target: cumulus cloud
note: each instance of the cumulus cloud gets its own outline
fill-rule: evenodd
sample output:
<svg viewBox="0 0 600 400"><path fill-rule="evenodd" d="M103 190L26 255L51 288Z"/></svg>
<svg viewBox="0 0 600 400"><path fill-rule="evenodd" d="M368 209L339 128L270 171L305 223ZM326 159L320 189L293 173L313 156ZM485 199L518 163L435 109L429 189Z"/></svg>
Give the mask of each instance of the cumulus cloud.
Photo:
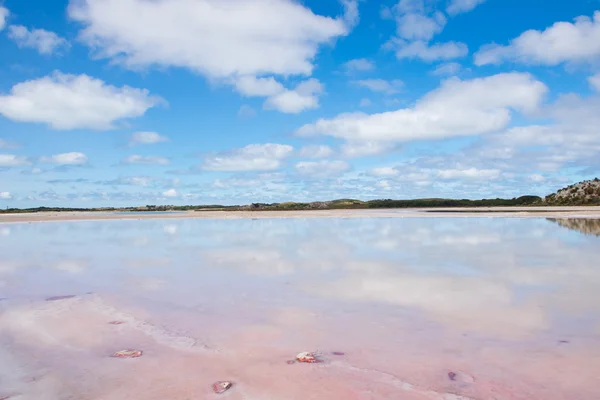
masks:
<svg viewBox="0 0 600 400"><path fill-rule="evenodd" d="M594 75L589 78L589 82L592 87L596 90L600 92L600 73Z"/></svg>
<svg viewBox="0 0 600 400"><path fill-rule="evenodd" d="M126 66L134 68L152 65L185 67L215 78L225 78L235 76L271 74L284 75L310 75L313 68L312 60L321 45L349 33L348 23L342 17L337 19L313 14L311 10L296 2L289 0L248 0L243 2L232 0L156 0L151 2L143 0L80 0L71 2L68 9L69 17L83 25L79 38L96 50L98 57L113 58Z"/></svg>
<svg viewBox="0 0 600 400"><path fill-rule="evenodd" d="M56 33L42 29L36 29L30 30L26 27L21 25L11 25L8 30L8 36L21 48L32 48L37 50L41 54L50 55L70 47L69 41L57 35Z"/></svg>
<svg viewBox="0 0 600 400"><path fill-rule="evenodd" d="M243 118L251 118L255 116L256 116L256 110L250 106L245 104L240 107L240 108L238 112L238 117Z"/></svg>
<svg viewBox="0 0 600 400"><path fill-rule="evenodd" d="M329 157L333 154L333 150L329 146L323 145L308 145L310 146L305 146L300 149L298 153L299 156L305 158L325 158Z"/></svg>
<svg viewBox="0 0 600 400"><path fill-rule="evenodd" d="M469 168L467 169L451 169L441 170L437 171L437 176L441 179L449 180L458 179L496 179L501 175L501 171L494 169L485 169Z"/></svg>
<svg viewBox="0 0 600 400"><path fill-rule="evenodd" d="M394 177L399 175L399 171L395 168L391 167L378 167L380 168L375 168L368 171L368 175L376 177Z"/></svg>
<svg viewBox="0 0 600 400"><path fill-rule="evenodd" d="M505 61L512 61L529 64L546 65L554 66L566 62L592 62L600 60L600 11L596 11L592 18L585 16L577 17L573 23L567 22L557 22L543 31L531 30L525 32L505 46L493 44L482 47L475 55L475 65L499 64Z"/></svg>
<svg viewBox="0 0 600 400"><path fill-rule="evenodd" d="M239 79L251 78L271 80L273 86L279 86L272 76L311 76L314 67L313 60L321 45L332 43L336 38L347 35L358 20L357 1L343 0L344 14L336 18L316 15L308 8L293 0L249 0L242 2L235 0L156 0L151 2L143 0L71 0L68 10L69 17L83 25L78 38L93 49L97 57L108 58L134 69L150 66L172 66L188 68L213 80L233 83L239 91ZM314 99L295 90L283 90L279 87L277 92L269 91L268 107L285 112L294 112L315 107ZM255 91L253 96L262 96ZM160 25L160 32L155 29Z"/></svg>
<svg viewBox="0 0 600 400"><path fill-rule="evenodd" d="M349 72L353 72L360 71L360 72L369 71L373 70L376 67L374 63L365 58L361 58L357 59L353 59L343 64L344 69Z"/></svg>
<svg viewBox="0 0 600 400"><path fill-rule="evenodd" d="M267 143L268 144L253 144L237 149L211 156L205 158L201 168L208 171L265 171L278 169L284 160L292 155L294 150L292 146L287 145Z"/></svg>
<svg viewBox="0 0 600 400"><path fill-rule="evenodd" d="M463 43L450 41L450 42L430 44L424 41L415 41L411 42L401 41L395 41L397 59L420 59L427 62L432 62L442 60L450 60L466 56L468 53L468 47Z"/></svg>
<svg viewBox="0 0 600 400"><path fill-rule="evenodd" d="M165 197L173 198L178 196L178 192L174 189L170 189L168 190L163 192L162 195Z"/></svg>
<svg viewBox="0 0 600 400"><path fill-rule="evenodd" d="M353 140L345 143L341 146L341 151L344 156L348 158L355 158L371 156L380 154L388 152L394 149L397 146L393 143L384 141L363 141L359 140L357 141Z"/></svg>
<svg viewBox="0 0 600 400"><path fill-rule="evenodd" d="M319 105L318 95L323 92L323 85L316 79L312 78L299 84L298 84L294 90L285 90L268 98L265 102L264 107L266 109L273 109L285 113L295 114L305 110L317 108Z"/></svg>
<svg viewBox="0 0 600 400"><path fill-rule="evenodd" d="M454 62L450 63L446 63L438 65L432 72L433 75L440 76L453 76L458 74L462 69L462 68L461 64Z"/></svg>
<svg viewBox="0 0 600 400"><path fill-rule="evenodd" d="M273 77L259 78L249 75L237 77L234 83L236 90L240 93L247 96L257 96L264 97L273 96L282 92L285 90L284 86Z"/></svg>
<svg viewBox="0 0 600 400"><path fill-rule="evenodd" d="M368 89L375 92L380 92L388 94L392 94L397 93L399 89L403 87L404 83L403 81L398 79L389 81L382 79L366 79L364 80L357 80L353 81L354 84Z"/></svg>
<svg viewBox="0 0 600 400"><path fill-rule="evenodd" d="M141 116L150 108L162 101L158 98L150 96L148 91L143 89L137 89L126 86L119 88L109 85L98 79L85 75L69 75L57 71L51 75L41 78L20 83L12 87L11 92L5 95L0 95L0 114L9 119L22 122L44 123L55 129L63 130L76 129L93 129L102 130L114 128L117 121Z"/></svg>
<svg viewBox="0 0 600 400"><path fill-rule="evenodd" d="M1 139L0 140L0 149L12 149L20 147L15 143Z"/></svg>
<svg viewBox="0 0 600 400"><path fill-rule="evenodd" d="M305 125L295 133L300 136L327 135L351 141L382 141L399 142L415 140L428 140L452 137L475 135L502 129L508 125L511 120L511 110L522 112L531 112L537 109L547 92L547 87L528 73L507 73L471 80L449 79L443 82L440 87L424 96L412 107L384 113L374 114L357 113L341 114L332 119L321 119L314 123Z"/></svg>
<svg viewBox="0 0 600 400"><path fill-rule="evenodd" d="M322 160L324 161L308 162L306 161L297 163L295 166L296 171L303 176L315 178L327 178L337 176L349 170L350 166L347 162L341 161L334 161Z"/></svg>
<svg viewBox="0 0 600 400"><path fill-rule="evenodd" d="M436 12L431 18L419 12L410 12L405 14L401 14L397 19L397 32L399 37L410 40L431 40L434 36L442 31L447 21L445 17L442 13Z"/></svg>
<svg viewBox="0 0 600 400"><path fill-rule="evenodd" d="M157 156L148 156L136 155L132 155L127 157L121 161L122 164L131 165L169 165L170 163L169 159L163 157Z"/></svg>
<svg viewBox="0 0 600 400"><path fill-rule="evenodd" d="M14 155L10 154L0 154L0 167L12 167L28 165L31 163L27 157Z"/></svg>
<svg viewBox="0 0 600 400"><path fill-rule="evenodd" d="M370 106L372 105L372 101L368 98L363 98L359 103L359 107L365 108Z"/></svg>
<svg viewBox="0 0 600 400"><path fill-rule="evenodd" d="M6 191L4 192L0 192L0 199L5 200L11 200L13 197L11 193Z"/></svg>
<svg viewBox="0 0 600 400"><path fill-rule="evenodd" d="M165 142L169 141L168 137L158 134L160 133L143 131L141 132L137 132L133 133L130 137L129 144L131 146L147 144L153 144Z"/></svg>
<svg viewBox="0 0 600 400"><path fill-rule="evenodd" d="M8 9L0 5L0 31L1 31L5 28L6 24L6 20L7 20L10 13Z"/></svg>
<svg viewBox="0 0 600 400"><path fill-rule="evenodd" d="M449 15L455 15L457 14L471 11L479 5L485 2L487 0L451 0L446 10Z"/></svg>
<svg viewBox="0 0 600 400"><path fill-rule="evenodd" d="M287 89L272 77L262 78L257 78L253 76L244 76L238 78L234 84L238 92L246 96L251 96L268 97L264 104L264 109L273 109L285 113L298 113L308 109L319 107L318 96L323 90L322 84L316 79L312 78L298 84L295 89L291 90Z"/></svg>
<svg viewBox="0 0 600 400"><path fill-rule="evenodd" d="M464 43L456 42L436 43L432 44L428 43L438 34L442 32L447 22L447 18L443 13L432 8L430 4L425 4L424 0L401 0L390 12L395 19L397 24L396 35L384 46L394 50L398 59L420 59L427 62L431 62L439 60L448 60L465 56L468 52L468 48Z"/></svg>
<svg viewBox="0 0 600 400"><path fill-rule="evenodd" d="M85 154L78 152L70 152L68 153L64 153L46 157L41 157L39 162L47 163L51 163L61 165L82 165L88 163L88 158Z"/></svg>

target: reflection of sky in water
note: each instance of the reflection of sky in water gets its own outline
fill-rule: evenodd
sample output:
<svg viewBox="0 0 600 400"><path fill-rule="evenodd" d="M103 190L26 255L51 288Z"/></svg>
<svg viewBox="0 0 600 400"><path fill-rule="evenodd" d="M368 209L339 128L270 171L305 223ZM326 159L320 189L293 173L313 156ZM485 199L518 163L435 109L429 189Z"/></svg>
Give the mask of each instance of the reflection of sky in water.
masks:
<svg viewBox="0 0 600 400"><path fill-rule="evenodd" d="M314 349L344 350L348 356L317 371L319 381L333 392L312 399L492 399L597 399L594 381L599 372L600 347L600 269L597 262L600 238L584 234L595 228L582 222L560 224L542 219L461 218L315 219L93 221L0 225L0 298L8 298L0 303L0 399L6 386L14 393L27 393L23 400L78 398L123 400L133 398L155 399L174 398L212 398L202 395L213 379L230 378L240 383L230 398L301 399L303 388L314 387L315 378L310 369L282 369L285 360L299 351ZM148 353L136 364L113 363L105 356L119 346L141 348ZM448 381L448 368L464 369L478 378L475 384L463 385ZM79 295L73 300L46 302L47 296ZM206 344L215 354L196 347L188 349L189 343ZM122 318L128 323L114 327L106 322ZM80 380L72 371L93 371ZM368 391L381 384L385 391L376 395ZM402 382L410 382L409 391L399 391ZM285 381L284 388L264 389ZM97 376L107 377L99 386ZM31 383L31 375L43 377ZM30 361L41 362L41 370ZM451 397L457 392L468 397Z"/></svg>
<svg viewBox="0 0 600 400"><path fill-rule="evenodd" d="M505 334L524 335L550 329L567 329L555 326L555 321L594 319L600 315L597 293L600 288L600 271L596 265L600 242L598 238L566 230L544 219L498 219L480 218L428 219L334 219L126 221L76 222L11 225L0 238L0 279L3 297L32 298L63 293L110 292L181 304L197 304L208 298L212 301L243 301L250 296L257 301L291 301L299 304L337 302L373 304L416 310L439 322L484 331L502 330Z"/></svg>

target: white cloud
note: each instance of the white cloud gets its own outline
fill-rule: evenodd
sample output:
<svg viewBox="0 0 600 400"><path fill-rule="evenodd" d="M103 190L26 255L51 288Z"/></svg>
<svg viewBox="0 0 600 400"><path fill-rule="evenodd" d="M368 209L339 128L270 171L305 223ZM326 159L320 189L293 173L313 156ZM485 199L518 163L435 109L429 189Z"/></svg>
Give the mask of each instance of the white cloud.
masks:
<svg viewBox="0 0 600 400"><path fill-rule="evenodd" d="M318 95L322 93L323 89L322 84L316 79L312 78L304 82L300 82L294 90L285 90L278 94L271 96L265 101L264 108L267 109L274 109L284 113L289 113L293 114L301 112L305 110L317 108L319 106Z"/></svg>
<svg viewBox="0 0 600 400"><path fill-rule="evenodd" d="M427 41L433 38L434 36L442 31L446 23L446 18L442 13L437 12L431 17L429 17L420 13L409 13L401 15L397 18L397 32L399 37L410 40L423 40Z"/></svg>
<svg viewBox="0 0 600 400"><path fill-rule="evenodd" d="M260 180L246 179L237 179L233 178L231 179L223 180L217 179L212 183L213 187L220 189L225 189L233 187L255 187L261 184Z"/></svg>
<svg viewBox="0 0 600 400"><path fill-rule="evenodd" d="M250 106L245 104L240 107L240 108L238 112L238 117L243 118L251 118L255 116L256 116L256 110Z"/></svg>
<svg viewBox="0 0 600 400"><path fill-rule="evenodd" d="M168 190L163 192L162 195L165 197L174 198L172 197L177 197L178 195L177 191L174 189L170 189Z"/></svg>
<svg viewBox="0 0 600 400"><path fill-rule="evenodd" d="M0 31L1 31L5 28L7 19L10 14L9 10L6 8L0 5Z"/></svg>
<svg viewBox="0 0 600 400"><path fill-rule="evenodd" d="M428 140L481 134L502 129L508 125L511 120L511 110L522 112L533 112L538 108L548 90L546 86L527 73L506 73L483 78L463 81L455 77L444 81L439 88L427 94L412 107L384 113L374 114L357 113L341 114L332 119L321 119L314 123L303 126L295 134L302 136L322 134L353 141L392 141Z"/></svg>
<svg viewBox="0 0 600 400"><path fill-rule="evenodd" d="M169 159L163 157L157 156L149 156L135 155L131 155L122 160L122 164L137 165L166 165L170 164Z"/></svg>
<svg viewBox="0 0 600 400"><path fill-rule="evenodd" d="M298 153L299 156L305 158L325 158L329 157L333 154L333 150L329 146L323 145L312 145L308 146L305 146L300 149Z"/></svg>
<svg viewBox="0 0 600 400"><path fill-rule="evenodd" d="M266 97L273 96L282 92L285 91L284 86L272 77L262 78L258 78L254 76L246 75L237 78L234 83L236 90L240 93L247 96L255 96Z"/></svg>
<svg viewBox="0 0 600 400"><path fill-rule="evenodd" d="M318 96L322 91L322 85L318 80L314 79L307 80L298 84L294 90L288 90L280 83L276 81L273 77L263 78L258 78L251 76L245 76L237 79L234 84L237 90L242 94L248 96L253 96L268 97L264 104L264 109L274 109L286 113L297 113L309 109L318 107Z"/></svg>
<svg viewBox="0 0 600 400"><path fill-rule="evenodd" d="M341 150L343 155L348 158L355 158L371 156L381 154L390 151L396 147L394 143L382 141L371 141L351 140L341 146Z"/></svg>
<svg viewBox="0 0 600 400"><path fill-rule="evenodd" d="M266 144L254 144L248 145L240 149L236 149L228 152L206 157L202 165L202 169L209 171L265 171L278 169L282 164L283 160L291 156L294 150L292 146L286 145L268 143Z"/></svg>
<svg viewBox="0 0 600 400"><path fill-rule="evenodd" d="M543 31L531 30L525 32L510 42L508 46L494 45L483 46L475 55L475 65L499 64L505 61L515 61L529 64L556 65L566 62L592 62L600 60L600 11L595 11L593 19L587 16L581 16L576 18L574 23L566 22L558 22Z"/></svg>
<svg viewBox="0 0 600 400"><path fill-rule="evenodd" d="M362 98L359 104L359 107L365 108L370 106L372 105L372 101L368 98Z"/></svg>
<svg viewBox="0 0 600 400"><path fill-rule="evenodd" d="M533 174L528 177L530 181L537 183L540 183L545 181L545 177L543 175L537 174Z"/></svg>
<svg viewBox="0 0 600 400"><path fill-rule="evenodd" d="M487 0L451 0L451 1L446 10L449 15L455 15L457 14L471 11L479 5Z"/></svg>
<svg viewBox="0 0 600 400"><path fill-rule="evenodd" d="M437 176L441 179L447 180L462 179L496 179L501 175L501 171L494 169L485 169L469 168L467 169L449 169L441 170L437 171Z"/></svg>
<svg viewBox="0 0 600 400"><path fill-rule="evenodd" d="M39 162L47 163L51 163L61 165L82 165L88 163L88 158L85 154L78 152L71 152L67 153L63 153L47 157L41 157Z"/></svg>
<svg viewBox="0 0 600 400"><path fill-rule="evenodd" d="M590 85L595 89L600 92L600 73L597 73L597 74L590 77L589 80Z"/></svg>
<svg viewBox="0 0 600 400"><path fill-rule="evenodd" d="M143 132L136 132L132 134L129 141L129 145L132 146L146 144L153 144L166 142L170 141L168 137L161 135L155 132L141 131Z"/></svg>
<svg viewBox="0 0 600 400"><path fill-rule="evenodd" d="M13 197L11 193L9 192L0 192L0 199L5 200L11 200Z"/></svg>
<svg viewBox="0 0 600 400"><path fill-rule="evenodd" d="M363 80L357 80L352 82L357 85L368 89L375 92L381 92L391 94L397 93L404 84L403 80L393 80L389 81L382 79L367 79Z"/></svg>
<svg viewBox="0 0 600 400"><path fill-rule="evenodd" d="M126 185L138 186L145 187L151 183L156 180L155 179L150 177L124 177L118 179L118 183Z"/></svg>
<svg viewBox="0 0 600 400"><path fill-rule="evenodd" d="M368 171L367 174L371 176L378 177L394 177L399 175L399 171L395 168L391 167L378 167L380 168L375 168Z"/></svg>
<svg viewBox="0 0 600 400"><path fill-rule="evenodd" d="M69 17L83 25L78 38L95 50L97 57L112 59L132 69L154 66L172 66L188 68L213 80L230 83L244 95L269 97L264 107L288 113L295 113L319 106L315 96L284 88L273 76L311 76L314 67L313 60L321 45L333 43L336 38L347 35L358 20L358 3L354 0L341 0L345 13L337 18L316 15L308 8L293 0L188 0L72 0L68 9ZM160 32L155 28L160 25Z"/></svg>
<svg viewBox="0 0 600 400"><path fill-rule="evenodd" d="M12 142L7 141L2 139L0 139L0 149L12 149L20 147L16 144Z"/></svg>
<svg viewBox="0 0 600 400"><path fill-rule="evenodd" d="M393 41L393 44L396 48L396 57L399 59L420 59L427 62L432 62L442 60L448 60L463 57L468 54L468 47L464 43L449 41L451 42L429 44L424 41L407 42L399 40L400 41Z"/></svg>
<svg viewBox="0 0 600 400"><path fill-rule="evenodd" d="M337 176L350 169L350 165L346 162L342 161L330 161L322 160L324 161L310 162L300 162L295 165L296 171L301 175L316 178L324 178Z"/></svg>
<svg viewBox="0 0 600 400"><path fill-rule="evenodd" d="M71 1L68 11L70 18L81 23L84 27L80 33L80 39L96 50L97 57L110 58L132 68L136 68L154 65L187 67L211 78L228 78L240 76L283 75L311 75L313 68L312 61L320 46L348 33L359 17L356 1L344 1L345 14L337 18L316 15L308 8L292 0L249 0L242 2L235 0L156 0L151 2L143 0L79 0Z"/></svg>
<svg viewBox="0 0 600 400"><path fill-rule="evenodd" d="M451 63L447 63L441 64L435 68L432 72L433 75L440 76L452 76L456 75L462 70L462 66L458 63L453 62Z"/></svg>
<svg viewBox="0 0 600 400"><path fill-rule="evenodd" d="M0 95L0 114L12 120L23 122L45 123L55 129L112 129L117 121L128 118L133 118L141 116L149 109L161 101L158 97L150 96L147 90L131 88L127 86L119 88L105 84L102 80L96 79L86 75L70 75L57 72L45 77L20 83L12 87L10 94L6 95Z"/></svg>
<svg viewBox="0 0 600 400"><path fill-rule="evenodd" d="M40 54L49 55L61 50L62 49L67 49L70 45L67 40L57 35L56 33L42 29L36 29L30 30L26 27L21 25L13 25L9 27L8 36L15 41L18 46L22 48L32 48L37 50Z"/></svg>
<svg viewBox="0 0 600 400"><path fill-rule="evenodd" d="M375 186L381 189L388 190L390 190L391 189L393 185L387 180L382 180L375 183Z"/></svg>
<svg viewBox="0 0 600 400"><path fill-rule="evenodd" d="M298 84L294 90L287 89L280 83L276 81L273 77L259 78L252 76L244 76L236 79L234 85L237 91L246 96L251 96L268 97L264 104L265 109L273 109L285 113L298 113L308 109L319 107L318 96L324 90L322 84L316 79L312 78Z"/></svg>
<svg viewBox="0 0 600 400"><path fill-rule="evenodd" d="M0 167L11 167L29 165L30 163L27 157L22 156L18 156L10 154L0 154Z"/></svg>
<svg viewBox="0 0 600 400"><path fill-rule="evenodd" d="M354 59L347 62L342 65L348 72L361 71L370 71L375 68L375 64L372 62L364 58Z"/></svg>

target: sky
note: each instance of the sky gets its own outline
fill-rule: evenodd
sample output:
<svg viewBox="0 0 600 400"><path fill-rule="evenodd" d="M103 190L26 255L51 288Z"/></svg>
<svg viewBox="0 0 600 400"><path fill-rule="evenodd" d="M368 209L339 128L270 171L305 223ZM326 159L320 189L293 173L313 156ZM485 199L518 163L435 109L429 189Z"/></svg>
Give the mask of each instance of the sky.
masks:
<svg viewBox="0 0 600 400"><path fill-rule="evenodd" d="M0 207L68 206L73 207L127 206L153 204L246 204L254 202L310 201L344 198L489 198L547 194L575 182L600 176L600 0L395 0L0 0Z"/></svg>

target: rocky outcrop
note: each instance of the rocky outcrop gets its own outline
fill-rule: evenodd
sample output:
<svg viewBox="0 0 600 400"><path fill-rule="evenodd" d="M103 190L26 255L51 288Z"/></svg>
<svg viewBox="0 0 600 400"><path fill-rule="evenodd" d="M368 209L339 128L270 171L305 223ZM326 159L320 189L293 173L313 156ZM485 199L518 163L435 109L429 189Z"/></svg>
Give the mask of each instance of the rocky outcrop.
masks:
<svg viewBox="0 0 600 400"><path fill-rule="evenodd" d="M600 179L596 178L595 179L581 182L571 185L545 197L543 202L548 205L600 205Z"/></svg>

